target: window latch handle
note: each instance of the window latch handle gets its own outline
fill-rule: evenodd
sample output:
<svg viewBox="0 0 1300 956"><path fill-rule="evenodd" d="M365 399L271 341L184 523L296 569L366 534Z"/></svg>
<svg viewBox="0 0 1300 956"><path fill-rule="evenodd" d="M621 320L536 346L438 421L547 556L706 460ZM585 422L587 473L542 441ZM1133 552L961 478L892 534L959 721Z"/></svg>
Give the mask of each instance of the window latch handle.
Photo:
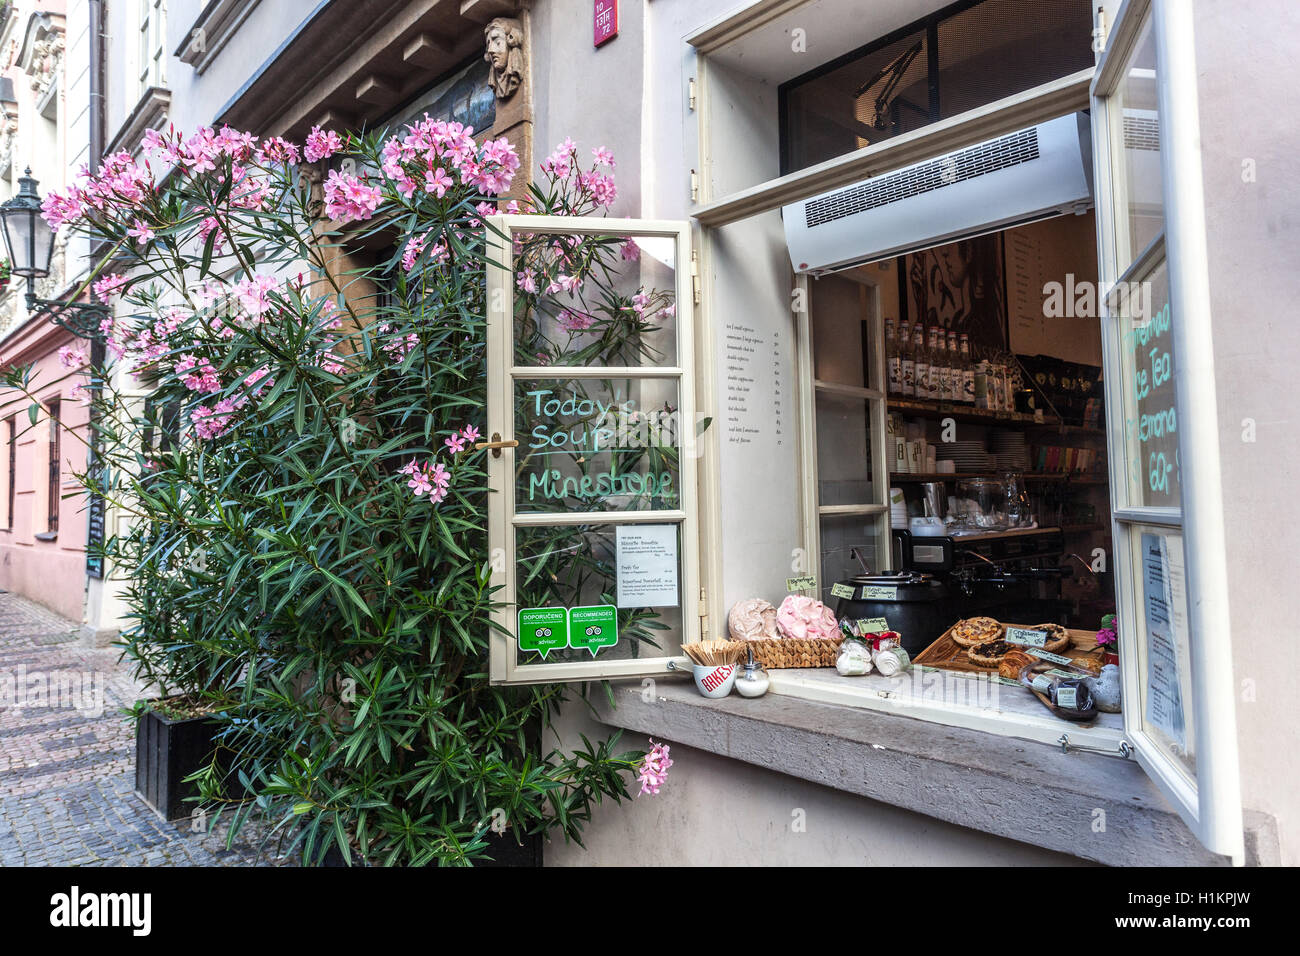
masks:
<svg viewBox="0 0 1300 956"><path fill-rule="evenodd" d="M492 449L492 454L494 458L499 458L501 454L501 448L506 447L517 447L519 443L515 440L503 441L499 432L494 432L491 436L491 440L484 442L478 442L474 444L475 449L483 449L487 448Z"/></svg>

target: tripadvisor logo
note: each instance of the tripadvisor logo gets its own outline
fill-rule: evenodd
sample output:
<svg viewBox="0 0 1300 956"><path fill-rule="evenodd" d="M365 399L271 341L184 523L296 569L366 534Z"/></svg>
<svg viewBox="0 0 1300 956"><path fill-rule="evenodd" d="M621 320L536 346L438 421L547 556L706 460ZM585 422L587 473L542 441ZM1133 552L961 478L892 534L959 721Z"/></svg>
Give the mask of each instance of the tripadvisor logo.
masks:
<svg viewBox="0 0 1300 956"><path fill-rule="evenodd" d="M131 927L134 936L149 936L151 929L151 893L81 893L78 886L73 885L69 893L56 893L51 898L50 924L55 927Z"/></svg>

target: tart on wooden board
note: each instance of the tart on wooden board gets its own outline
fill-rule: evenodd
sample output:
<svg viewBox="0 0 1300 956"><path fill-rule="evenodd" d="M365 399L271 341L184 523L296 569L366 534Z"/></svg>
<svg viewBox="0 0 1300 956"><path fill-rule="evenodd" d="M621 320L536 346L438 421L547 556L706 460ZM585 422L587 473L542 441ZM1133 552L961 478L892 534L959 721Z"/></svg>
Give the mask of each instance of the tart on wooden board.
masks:
<svg viewBox="0 0 1300 956"><path fill-rule="evenodd" d="M951 631L951 638L960 646L968 648L1000 639L1004 633L1004 626L995 619L988 617L973 617L961 621L954 625Z"/></svg>
<svg viewBox="0 0 1300 956"><path fill-rule="evenodd" d="M1000 640L994 640L969 647L966 652L969 660L976 665L983 667L996 668L1009 653L1015 652L1019 653L1019 646Z"/></svg>

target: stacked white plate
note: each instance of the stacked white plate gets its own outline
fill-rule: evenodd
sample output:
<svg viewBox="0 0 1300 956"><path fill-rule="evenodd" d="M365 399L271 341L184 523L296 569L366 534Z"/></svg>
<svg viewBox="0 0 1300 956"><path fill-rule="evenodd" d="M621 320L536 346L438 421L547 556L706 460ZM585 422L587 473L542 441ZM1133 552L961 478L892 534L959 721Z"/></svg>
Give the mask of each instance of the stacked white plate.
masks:
<svg viewBox="0 0 1300 956"><path fill-rule="evenodd" d="M936 457L941 460L950 460L954 462L956 472L965 473L987 471L994 467L995 461L985 448L983 442L975 441L958 441L960 442L941 443L936 446Z"/></svg>
<svg viewBox="0 0 1300 956"><path fill-rule="evenodd" d="M991 439L992 449L997 468L1001 470L1021 471L1025 470L1027 458L1024 432L1005 430L998 430L993 433Z"/></svg>

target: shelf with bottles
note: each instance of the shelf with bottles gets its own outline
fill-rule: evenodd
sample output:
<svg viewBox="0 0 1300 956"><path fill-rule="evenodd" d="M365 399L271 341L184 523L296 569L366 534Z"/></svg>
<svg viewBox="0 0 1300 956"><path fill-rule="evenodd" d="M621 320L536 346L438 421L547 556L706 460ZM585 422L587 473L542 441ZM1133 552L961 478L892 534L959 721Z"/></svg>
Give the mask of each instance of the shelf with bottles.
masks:
<svg viewBox="0 0 1300 956"><path fill-rule="evenodd" d="M887 408L892 411L924 418L941 419L950 417L961 423L996 425L1041 425L1055 427L1060 423L1054 416L1045 416L1043 422L1038 422L1033 414L1011 411L997 411L942 401L907 399L890 396L887 401Z"/></svg>
<svg viewBox="0 0 1300 956"><path fill-rule="evenodd" d="M899 410L969 416L968 421L990 422L995 421L1022 422L1033 421L1032 391L1027 387L1017 359L1008 352L973 349L968 335L934 325L927 328L921 323L899 325L891 318L885 318L886 392L890 404L899 403ZM919 408L909 408L902 403L918 402Z"/></svg>
<svg viewBox="0 0 1300 956"><path fill-rule="evenodd" d="M1005 469L993 471L953 473L931 472L922 473L906 472L890 472L891 483L917 482L944 482L983 478L998 478L1008 473ZM1022 478L1027 481L1061 482L1076 485L1104 486L1109 483L1106 476L1059 473L1020 472Z"/></svg>

